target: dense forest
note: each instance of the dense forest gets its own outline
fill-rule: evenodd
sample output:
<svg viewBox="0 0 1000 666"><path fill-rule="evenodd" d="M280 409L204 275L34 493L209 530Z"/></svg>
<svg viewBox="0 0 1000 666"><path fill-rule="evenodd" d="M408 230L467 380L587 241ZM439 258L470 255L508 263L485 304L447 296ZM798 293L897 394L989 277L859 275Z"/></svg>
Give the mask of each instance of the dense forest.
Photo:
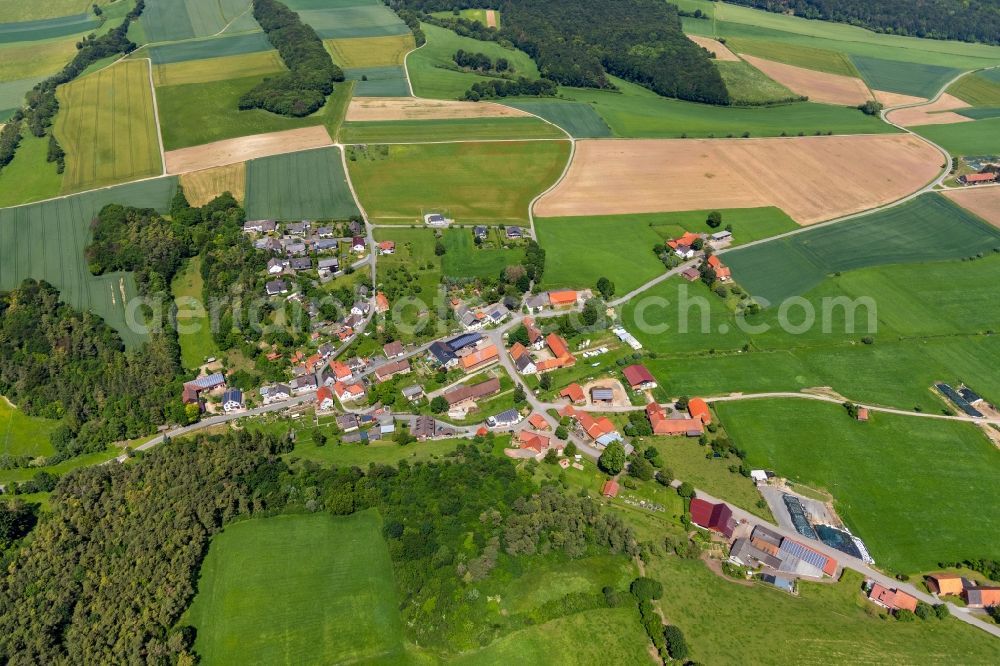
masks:
<svg viewBox="0 0 1000 666"><path fill-rule="evenodd" d="M426 12L468 7L489 7L499 4L504 23L496 36L512 43L535 58L543 77L567 86L612 88L609 74L640 84L664 96L715 104L729 104L729 96L722 78L706 53L684 36L676 6L659 0L460 0L390 0L390 4Z"/></svg>
<svg viewBox="0 0 1000 666"><path fill-rule="evenodd" d="M567 496L553 486L539 488L509 460L491 455L492 442L464 445L438 462L329 469L310 463L289 467L277 457L292 448L288 438L240 432L168 443L127 464L80 469L62 478L51 497L51 512L39 516L25 505L0 513L0 545L7 544L0 582L0 661L26 663L191 663L194 629L176 625L195 594L194 583L211 536L232 520L287 511L327 511L341 516L372 507L380 510L408 630L422 646L445 653L478 647L510 631L568 613L612 604L604 594L569 593L527 616L511 615L498 622L483 622L488 600L473 592L493 578L505 583L528 566L521 558L547 558L554 561L612 552L636 555L640 549L631 531L589 499Z"/></svg>
<svg viewBox="0 0 1000 666"><path fill-rule="evenodd" d="M938 39L951 39L971 42L975 41L993 44L1000 44L1000 1L996 0L725 0L731 3L777 12L790 13L803 17L847 23L886 33Z"/></svg>
<svg viewBox="0 0 1000 666"><path fill-rule="evenodd" d="M0 295L0 391L28 414L64 420L51 437L57 452L56 460L103 448L109 443L146 434L169 419L172 406L180 407L177 389L172 383L178 372L178 347L172 332L153 333L141 349L127 352L119 335L97 316L75 310L61 301L57 289L46 283L27 279L18 289Z"/></svg>
<svg viewBox="0 0 1000 666"><path fill-rule="evenodd" d="M299 117L309 115L323 106L327 96L333 92L333 84L344 80L344 73L333 61L314 29L301 21L299 15L277 0L253 0L253 15L265 32L269 41L278 51L289 71L266 78L242 97L239 102L239 109L261 108L277 114Z"/></svg>

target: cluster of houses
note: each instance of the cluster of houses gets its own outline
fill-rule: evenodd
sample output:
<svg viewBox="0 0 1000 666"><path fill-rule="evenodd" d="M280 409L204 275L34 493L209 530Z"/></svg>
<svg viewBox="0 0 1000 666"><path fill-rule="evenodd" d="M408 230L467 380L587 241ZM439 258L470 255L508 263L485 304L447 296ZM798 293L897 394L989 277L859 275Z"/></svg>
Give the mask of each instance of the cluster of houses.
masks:
<svg viewBox="0 0 1000 666"><path fill-rule="evenodd" d="M520 226L512 225L504 227L504 234L507 240L519 240L524 238L524 231ZM483 225L476 225L473 229L473 237L481 241L485 241L489 234L489 230L487 226Z"/></svg>
<svg viewBox="0 0 1000 666"><path fill-rule="evenodd" d="M588 291L559 290L544 292L528 297L525 302L527 309L533 314L546 309L551 309L572 308L585 302L592 294Z"/></svg>
<svg viewBox="0 0 1000 666"><path fill-rule="evenodd" d="M509 351L513 363L518 372L522 374L541 374L563 368L572 367L576 362L576 358L569 350L566 340L554 332L544 337L531 318L526 318L522 321L528 333L529 345L526 346L520 342L515 342Z"/></svg>
<svg viewBox="0 0 1000 666"><path fill-rule="evenodd" d="M686 232L680 237L667 241L666 245L679 259L688 260L694 258L697 252L707 243L716 248L728 245L732 240L732 233L726 229L709 235Z"/></svg>
<svg viewBox="0 0 1000 666"><path fill-rule="evenodd" d="M710 424L712 420L711 413L706 402L699 398L693 398L688 401L687 415L678 410L668 414L666 408L654 401L647 405L645 411L654 435L684 435L690 437L697 437L704 433L704 427Z"/></svg>
<svg viewBox="0 0 1000 666"><path fill-rule="evenodd" d="M510 317L510 311L502 302L473 308L467 306L455 298L452 303L456 318L467 331L480 330L484 328L502 323Z"/></svg>
<svg viewBox="0 0 1000 666"><path fill-rule="evenodd" d="M337 231L333 225L316 226L310 221L279 223L272 220L255 220L244 223L243 232L257 236L255 243L256 248L268 251L274 255L268 262L267 271L270 279L264 287L268 296L282 295L290 291L286 277L295 275L301 272L316 270L322 280L337 273L341 267L337 255L342 243L349 244L351 253L362 255L367 254L368 246L361 223L353 220L350 224L351 237L337 237Z"/></svg>

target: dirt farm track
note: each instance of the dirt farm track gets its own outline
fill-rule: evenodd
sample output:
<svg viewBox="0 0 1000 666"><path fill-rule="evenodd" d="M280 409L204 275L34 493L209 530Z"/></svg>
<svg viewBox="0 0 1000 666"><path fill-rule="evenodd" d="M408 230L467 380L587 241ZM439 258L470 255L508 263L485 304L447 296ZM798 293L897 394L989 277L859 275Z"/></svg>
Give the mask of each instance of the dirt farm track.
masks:
<svg viewBox="0 0 1000 666"><path fill-rule="evenodd" d="M778 206L800 224L806 225L884 205L920 189L940 173L942 157L933 147L910 134L865 135L744 139L616 140L579 140L573 160L564 179L538 201L533 212L540 217L622 214L771 206Z"/></svg>

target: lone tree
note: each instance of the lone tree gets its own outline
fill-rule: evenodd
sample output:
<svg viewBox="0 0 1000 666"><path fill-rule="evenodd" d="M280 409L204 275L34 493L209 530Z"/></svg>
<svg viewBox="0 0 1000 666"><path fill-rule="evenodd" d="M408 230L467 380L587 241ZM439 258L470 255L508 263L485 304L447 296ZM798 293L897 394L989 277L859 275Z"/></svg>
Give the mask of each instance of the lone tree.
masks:
<svg viewBox="0 0 1000 666"><path fill-rule="evenodd" d="M446 247L441 241L437 241L435 245L435 254L440 257L446 253Z"/></svg>
<svg viewBox="0 0 1000 666"><path fill-rule="evenodd" d="M718 228L722 223L722 214L717 211L712 211L708 216L706 222L709 227L714 228Z"/></svg>
<svg viewBox="0 0 1000 666"><path fill-rule="evenodd" d="M598 464L601 469L608 474L613 476L619 474L624 467L626 456L624 448L620 442L615 441L608 445L598 460Z"/></svg>
<svg viewBox="0 0 1000 666"><path fill-rule="evenodd" d="M605 277L602 277L597 280L596 286L597 290L605 300L611 299L615 292L615 284Z"/></svg>
<svg viewBox="0 0 1000 666"><path fill-rule="evenodd" d="M513 394L513 399L516 404L519 404L524 402L526 398L525 392L522 386L520 384L515 387Z"/></svg>
<svg viewBox="0 0 1000 666"><path fill-rule="evenodd" d="M442 396L438 396L433 398L430 404L431 411L434 413L442 413L448 409L448 403L446 399Z"/></svg>
<svg viewBox="0 0 1000 666"><path fill-rule="evenodd" d="M677 490L678 495L684 498L688 498L689 499L694 497L695 493L693 486L688 482L686 481L681 483Z"/></svg>
<svg viewBox="0 0 1000 666"><path fill-rule="evenodd" d="M663 585L659 581L646 577L638 577L630 584L630 592L640 601L661 599L663 592Z"/></svg>

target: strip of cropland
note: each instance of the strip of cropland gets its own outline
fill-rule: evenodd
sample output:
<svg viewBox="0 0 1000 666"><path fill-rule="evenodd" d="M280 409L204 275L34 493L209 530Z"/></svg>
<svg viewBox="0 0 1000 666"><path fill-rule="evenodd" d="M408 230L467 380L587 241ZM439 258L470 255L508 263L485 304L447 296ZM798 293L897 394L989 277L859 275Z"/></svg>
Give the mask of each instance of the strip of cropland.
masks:
<svg viewBox="0 0 1000 666"><path fill-rule="evenodd" d="M113 188L103 189L41 203L0 210L0 288L11 289L28 277L49 282L60 290L62 298L73 307L99 315L122 335L128 345L140 342L144 335L126 324L126 303L137 294L132 274L119 273L91 276L83 251L91 240L90 223L100 209L109 203L166 209L176 187L176 179L162 178ZM139 313L133 310L131 315L138 320Z"/></svg>
<svg viewBox="0 0 1000 666"><path fill-rule="evenodd" d="M66 168L63 181L63 192L74 192L160 174L162 169L153 105L153 93L150 85L148 63L143 61L122 61L109 68L93 73L60 87L57 92L60 108L54 123L54 133L66 153Z"/></svg>
<svg viewBox="0 0 1000 666"><path fill-rule="evenodd" d="M229 192L240 202L244 201L246 172L245 163L241 162L224 166L205 169L181 174L179 179L186 197L191 205L197 207L203 206L222 193Z"/></svg>
<svg viewBox="0 0 1000 666"><path fill-rule="evenodd" d="M361 37L325 40L325 45L335 62L344 69L397 65L403 65L407 53L416 47L412 33L405 34L374 37Z"/></svg>
<svg viewBox="0 0 1000 666"><path fill-rule="evenodd" d="M927 125L913 128L915 132L939 145L954 155L969 156L1000 153L1000 117L992 117L972 122L961 122L946 124Z"/></svg>
<svg viewBox="0 0 1000 666"><path fill-rule="evenodd" d="M360 214L344 173L340 148L330 147L276 155L247 162L246 207L248 218L289 220L312 219L345 219Z"/></svg>
<svg viewBox="0 0 1000 666"><path fill-rule="evenodd" d="M423 223L422 215L438 211L459 223L525 224L527 220L529 202L559 178L569 155L569 141L507 141L349 147L347 156L351 178L362 204L374 222L397 224Z"/></svg>
<svg viewBox="0 0 1000 666"><path fill-rule="evenodd" d="M154 66L154 81L157 88L175 85L205 83L272 74L287 70L276 50L270 50L253 53L161 64Z"/></svg>
<svg viewBox="0 0 1000 666"><path fill-rule="evenodd" d="M145 7L140 19L150 42L168 42L215 35L225 29L230 32L240 32L260 30L250 11L250 0L218 0L214 2L206 2L198 0L146 0Z"/></svg>
<svg viewBox="0 0 1000 666"><path fill-rule="evenodd" d="M288 0L285 4L300 15L302 21L313 27L323 40L401 35L411 32L395 13L378 0L326 0L319 2L312 0Z"/></svg>
<svg viewBox="0 0 1000 666"><path fill-rule="evenodd" d="M512 100L508 105L538 116L558 126L575 138L601 138L613 136L611 130L604 120L591 106L577 102L540 100Z"/></svg>
<svg viewBox="0 0 1000 666"><path fill-rule="evenodd" d="M178 174L237 163L252 159L289 152L332 145L332 141L325 127L319 125L305 128L247 136L169 151L165 154L166 166L169 173Z"/></svg>
<svg viewBox="0 0 1000 666"><path fill-rule="evenodd" d="M566 177L536 204L535 214L545 217L697 210L715 206L730 208L778 206L800 224L809 224L884 205L922 188L939 173L941 157L935 149L912 135L888 135L803 137L732 140L607 140L579 141Z"/></svg>
<svg viewBox="0 0 1000 666"><path fill-rule="evenodd" d="M1000 504L982 501L1000 470L1000 458L989 440L973 425L916 419L899 415L877 414L865 424L850 418L842 406L791 400L757 400L716 405L718 412L735 444L746 450L751 466L773 469L783 476L832 492L838 512L853 532L864 540L877 564L890 571L913 573L934 569L939 561L958 561L975 557L994 559L1000 555L1000 543L990 537L1000 526ZM949 488L948 494L935 491L942 486ZM823 442L836 442L836 446L825 446Z"/></svg>
<svg viewBox="0 0 1000 666"><path fill-rule="evenodd" d="M735 277L752 295L773 303L807 291L821 282L827 274L869 266L968 257L1000 246L1000 232L938 194L928 193L898 206L855 219L725 254L725 259L732 269Z"/></svg>

